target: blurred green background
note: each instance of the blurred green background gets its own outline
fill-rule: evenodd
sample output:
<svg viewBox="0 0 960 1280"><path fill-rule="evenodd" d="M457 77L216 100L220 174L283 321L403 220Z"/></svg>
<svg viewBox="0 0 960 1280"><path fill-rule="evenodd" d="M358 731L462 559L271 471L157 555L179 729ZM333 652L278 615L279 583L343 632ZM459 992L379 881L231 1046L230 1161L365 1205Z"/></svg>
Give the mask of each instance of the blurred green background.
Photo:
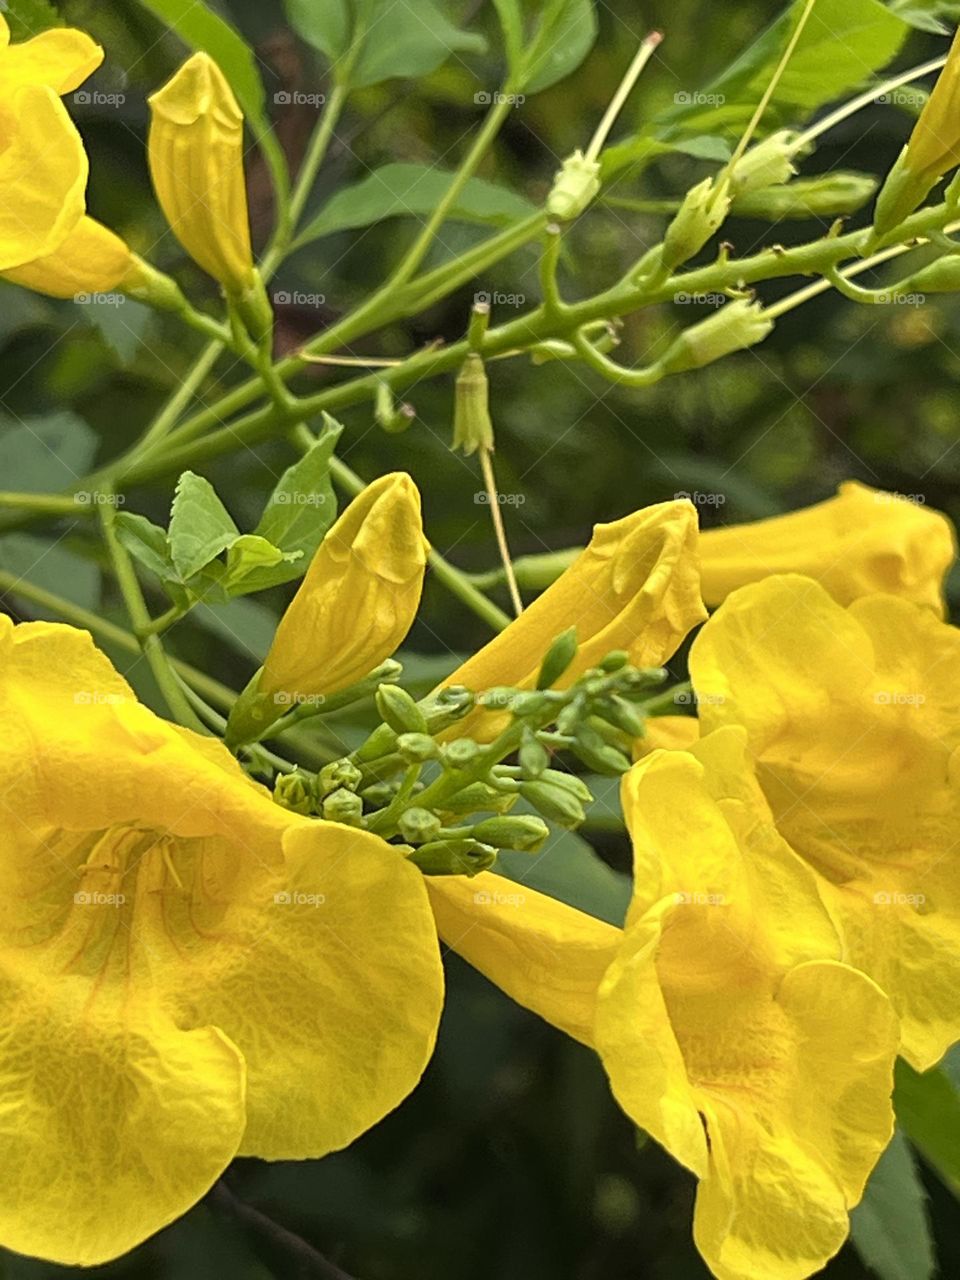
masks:
<svg viewBox="0 0 960 1280"><path fill-rule="evenodd" d="M415 1096L347 1152L307 1165L237 1161L219 1192L127 1258L91 1273L112 1278L283 1280L324 1274L246 1204L314 1245L350 1276L378 1280L691 1280L708 1275L690 1242L694 1182L652 1143L643 1143L613 1103L595 1057L512 1004L456 958L448 958L450 996L435 1059ZM499 487L517 498L503 510L515 556L581 543L592 525L684 491L700 496L704 525L752 519L822 500L847 477L906 494L960 517L956 379L960 373L960 306L949 296L920 307L860 308L830 293L786 317L762 347L642 393L609 386L579 365L502 361L491 367ZM5 488L56 489L131 444L189 367L198 344L132 301L115 308L55 303L3 285L0 295L0 468ZM600 36L594 51L570 79L516 108L481 173L540 203L562 158L588 139L643 33L658 26L668 37L630 102L617 136L709 81L778 13L778 6L751 0L611 1L599 6ZM70 104L92 155L90 210L204 300L213 301L212 285L186 262L151 199L145 160L146 96L176 67L184 48L134 0L64 0L59 12L100 39L108 57L91 86L122 101ZM342 121L312 203L390 160L455 163L483 114L473 95L497 88L500 64L490 3L452 6L490 36L490 53L456 57L425 81L389 81L356 95ZM476 463L449 452L453 382L443 378L411 389L417 423L402 437L375 428L367 405L346 414L341 454L365 479L395 468L409 469L423 490L427 530L438 549L468 571L495 567L496 551ZM412 219L396 218L370 230L327 237L292 259L277 277L276 290L325 298L322 304L278 306L280 342L287 350L347 310L383 279L414 231ZM612 783L603 790L583 839L565 835L512 873L563 896L575 860L578 895L610 919L622 910L627 856ZM81 521L0 537L0 565L118 621L124 618ZM170 635L172 651L239 687L247 680L288 591L199 612ZM610 284L662 231L661 219L597 207L569 235L563 270L565 290L584 297ZM355 353L401 355L428 341L461 337L474 291L538 298L536 254L530 249L418 318L356 343ZM219 7L257 48L271 96L326 91L322 65L290 32L279 2L233 0ZM488 637L484 626L432 581L409 645L409 673L425 688ZM803 169L810 174L837 166L882 175L910 128L906 111L890 105L868 109L835 129ZM288 446L270 443L202 466L243 528L251 527L273 479L293 457ZM643 363L702 308L655 308L627 320L618 357ZM617 195L656 199L679 195L707 169L677 154L617 183ZM955 1199L924 1170L942 1276L960 1275L960 1227ZM829 221L781 224L733 220L724 231L739 254L824 233ZM291 157L301 154L317 108L275 106L278 128ZM264 169L250 153L250 196L255 235L262 244L271 222ZM127 507L163 522L175 476L127 496ZM916 31L896 64L905 67L946 50L944 38ZM438 262L481 237L479 229L448 224L433 255ZM2 1274L17 1280L75 1273L7 1255ZM869 1274L849 1245L825 1273L837 1280ZM228 359L201 390L205 404L243 375ZM147 700L157 702L141 664L113 655ZM493 308L500 322L517 314L509 300ZM770 300L803 282L763 287Z"/></svg>

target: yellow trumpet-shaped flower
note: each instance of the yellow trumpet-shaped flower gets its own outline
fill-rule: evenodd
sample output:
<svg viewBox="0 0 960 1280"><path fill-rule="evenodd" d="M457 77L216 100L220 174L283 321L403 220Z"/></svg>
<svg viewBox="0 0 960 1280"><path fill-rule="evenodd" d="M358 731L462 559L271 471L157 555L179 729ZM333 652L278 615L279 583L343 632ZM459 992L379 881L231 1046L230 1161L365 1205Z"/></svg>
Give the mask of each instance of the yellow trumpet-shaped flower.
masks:
<svg viewBox="0 0 960 1280"><path fill-rule="evenodd" d="M940 178L960 163L960 30L953 41L947 61L915 125L909 140L887 178L877 199L875 226L878 233L882 234L898 225L923 201Z"/></svg>
<svg viewBox="0 0 960 1280"><path fill-rule="evenodd" d="M575 626L579 646L577 656L557 685L563 689L613 650L626 650L635 666L659 666L672 655L688 632L706 616L700 596L697 548L697 517L689 501L672 501L644 509L613 523L598 525L588 546L562 575L522 615L453 674L448 681L478 691L498 685L526 688L534 686L541 658L558 634ZM504 717L479 711L456 725L457 734L492 736Z"/></svg>
<svg viewBox="0 0 960 1280"><path fill-rule="evenodd" d="M0 1244L64 1264L94 1265L124 1252L191 1207L236 1154L283 1160L316 1156L344 1146L398 1104L416 1083L432 1049L443 987L435 931L421 876L398 852L368 833L288 813L245 776L222 746L164 722L145 709L84 632L44 622L15 626L0 618L0 715L3 721L3 822L0 826L0 996L4 1032L0 1055L0 1146L8 1195L0 1209Z"/></svg>
<svg viewBox="0 0 960 1280"><path fill-rule="evenodd" d="M241 296L253 287L255 282L243 164L243 116L229 85L217 63L202 51L190 57L163 88L149 98L152 116L148 146L150 172L159 203L173 231L188 254L232 295Z"/></svg>
<svg viewBox="0 0 960 1280"><path fill-rule="evenodd" d="M27 85L46 86L61 96L75 90L103 61L103 50L84 32L70 28L56 28L45 31L26 41L11 43L9 25L0 13L0 121L8 110L12 96L17 89Z"/></svg>
<svg viewBox="0 0 960 1280"><path fill-rule="evenodd" d="M854 481L842 484L836 497L802 510L756 522L702 531L700 541L702 592L707 605L719 605L734 589L777 573L800 573L817 579L843 606L864 595L883 591L943 612L943 581L956 556L956 539L952 524L945 516L901 495L875 490Z"/></svg>
<svg viewBox="0 0 960 1280"><path fill-rule="evenodd" d="M809 870L777 834L747 760L743 730L723 729L690 751L658 751L635 766L624 782L624 807L634 844L636 890L623 931L491 874L467 882L435 878L428 887L442 937L516 1000L598 1050L622 1109L700 1179L694 1227L698 1247L718 1280L801 1280L819 1270L841 1245L849 1229L848 1214L892 1131L892 1072L898 1041L896 1018L885 995L869 978L840 962L841 944Z"/></svg>
<svg viewBox="0 0 960 1280"><path fill-rule="evenodd" d="M704 731L724 725L744 726L761 786L779 833L816 873L820 891L843 938L845 957L886 990L901 1020L904 1056L921 1071L934 1064L960 1035L960 863L955 852L960 815L960 632L937 619L932 612L891 596L868 596L843 609L818 583L800 576L782 576L741 589L728 599L694 643L690 663Z"/></svg>
<svg viewBox="0 0 960 1280"><path fill-rule="evenodd" d="M15 284L58 298L72 298L78 295L110 292L135 277L138 260L123 240L94 219L84 216L54 252L3 273L4 277Z"/></svg>
<svg viewBox="0 0 960 1280"><path fill-rule="evenodd" d="M410 628L419 604L428 548L422 529L420 496L409 475L394 472L377 480L352 501L326 535L282 620L263 666L258 688L259 694L280 695L289 703L297 695L330 694L360 680L395 651Z"/></svg>

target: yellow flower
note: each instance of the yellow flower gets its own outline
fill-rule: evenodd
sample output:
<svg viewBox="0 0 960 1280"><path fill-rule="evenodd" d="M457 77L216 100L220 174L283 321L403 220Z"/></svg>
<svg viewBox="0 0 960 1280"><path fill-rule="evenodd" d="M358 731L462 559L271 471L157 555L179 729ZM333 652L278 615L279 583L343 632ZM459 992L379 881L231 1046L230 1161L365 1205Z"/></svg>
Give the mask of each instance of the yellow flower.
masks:
<svg viewBox="0 0 960 1280"><path fill-rule="evenodd" d="M703 598L710 607L720 604L734 589L776 573L798 572L817 579L842 605L874 592L887 592L943 612L942 582L957 553L954 529L947 518L900 495L875 490L855 482L842 484L836 497L799 511L751 523L701 531L700 543Z"/></svg>
<svg viewBox="0 0 960 1280"><path fill-rule="evenodd" d="M960 863L957 856L960 767L960 632L938 620L932 612L891 596L865 597L844 610L817 582L798 576L782 576L741 589L729 598L694 643L690 663L704 733L723 725L744 725L761 786L781 836L816 872L821 893L843 937L845 958L869 975L887 992L901 1020L904 1056L920 1071L934 1064L960 1035Z"/></svg>
<svg viewBox="0 0 960 1280"><path fill-rule="evenodd" d="M473 880L435 879L427 886L443 938L519 1002L598 1050L622 1109L700 1179L694 1227L697 1246L719 1280L798 1280L815 1272L839 1249L848 1231L848 1214L892 1131L892 1070L897 1048L897 1023L885 995L868 978L839 961L840 941L817 893L815 877L778 837L747 763L743 731L727 728L702 741L691 751L658 751L635 766L624 782L624 806L634 843L635 891L624 931L488 873Z"/></svg>
<svg viewBox="0 0 960 1280"><path fill-rule="evenodd" d="M83 215L88 164L81 140L58 96L73 90L98 66L103 56L101 48L82 32L66 28L51 29L25 42L11 45L9 26L0 14L0 188L5 193L0 212L0 270L17 267L54 252Z"/></svg>
<svg viewBox="0 0 960 1280"><path fill-rule="evenodd" d="M696 513L688 501L673 501L643 509L614 523L597 525L591 542L568 569L520 617L456 671L446 683L461 684L477 692L498 685L526 688L534 686L541 658L557 635L575 626L579 647L577 656L557 686L563 689L614 649L626 650L637 667L658 667L674 653L686 634L706 616L699 592ZM480 711L456 725L456 735L493 736L505 718Z"/></svg>
<svg viewBox="0 0 960 1280"><path fill-rule="evenodd" d="M218 65L206 53L197 53L187 60L166 85L149 99L152 116L148 146L149 167L157 197L170 226L188 254L232 295L242 296L255 285L243 162L243 116L228 83Z"/></svg>
<svg viewBox="0 0 960 1280"><path fill-rule="evenodd" d="M422 878L394 849L367 833L290 814L247 778L221 745L163 722L143 707L84 632L44 622L14 626L0 621L0 715L4 724L4 817L0 837L0 995L4 1033L0 1057L0 1146L8 1195L0 1212L0 1244L64 1264L94 1265L124 1252L190 1208L238 1153L274 1160L314 1157L344 1146L400 1102L418 1080L433 1045L443 986L436 937Z"/></svg>
<svg viewBox="0 0 960 1280"><path fill-rule="evenodd" d="M877 200L875 226L878 233L882 234L898 225L923 201L940 178L960 163L960 31L954 40L946 63L915 125L909 140L887 178Z"/></svg>
<svg viewBox="0 0 960 1280"><path fill-rule="evenodd" d="M72 298L78 295L113 291L135 276L138 260L122 239L92 218L84 216L54 252L3 273L7 280L38 292L59 298Z"/></svg>
<svg viewBox="0 0 960 1280"><path fill-rule="evenodd" d="M411 626L419 604L428 548L422 529L420 495L409 475L393 472L378 479L353 500L326 535L312 561L300 587L282 618L264 664L258 692L270 695L312 695L332 693L358 681L396 651Z"/></svg>

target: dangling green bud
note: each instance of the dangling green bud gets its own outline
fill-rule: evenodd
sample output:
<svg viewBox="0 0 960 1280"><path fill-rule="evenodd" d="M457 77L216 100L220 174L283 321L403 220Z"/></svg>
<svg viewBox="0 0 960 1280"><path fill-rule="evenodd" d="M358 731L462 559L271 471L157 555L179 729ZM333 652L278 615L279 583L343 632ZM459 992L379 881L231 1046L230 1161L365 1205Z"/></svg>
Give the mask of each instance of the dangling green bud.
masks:
<svg viewBox="0 0 960 1280"><path fill-rule="evenodd" d="M351 754L354 760L363 763L375 761L389 754L395 749L397 738L397 732L387 724L381 724L373 731L365 742Z"/></svg>
<svg viewBox="0 0 960 1280"><path fill-rule="evenodd" d="M412 424L416 416L413 406L406 402L397 404L391 388L384 380L377 384L374 406L374 415L376 423L388 434L399 434L407 430Z"/></svg>
<svg viewBox="0 0 960 1280"><path fill-rule="evenodd" d="M456 814L489 811L501 813L509 811L517 801L517 792L499 789L483 782L474 782L466 786L444 800L440 806L443 811Z"/></svg>
<svg viewBox="0 0 960 1280"><path fill-rule="evenodd" d="M574 754L590 769L606 776L620 776L632 766L630 760L618 749L608 744L598 732L587 725L580 725L570 746Z"/></svg>
<svg viewBox="0 0 960 1280"><path fill-rule="evenodd" d="M362 774L361 770L349 759L340 759L331 762L321 768L317 776L317 792L322 798L340 788L344 788L350 791L355 791L361 782Z"/></svg>
<svg viewBox="0 0 960 1280"><path fill-rule="evenodd" d="M469 767L479 756L481 748L473 739L462 738L451 741L443 747L443 761L450 767L456 769L464 769Z"/></svg>
<svg viewBox="0 0 960 1280"><path fill-rule="evenodd" d="M544 689L536 691L520 691L515 695L510 704L510 709L513 714L518 717L541 716L552 707L563 704L563 695L553 691Z"/></svg>
<svg viewBox="0 0 960 1280"><path fill-rule="evenodd" d="M732 209L736 216L774 221L812 217L839 217L851 215L864 206L876 190L877 180L864 174L835 172L808 179L799 179L787 185L764 187L737 196Z"/></svg>
<svg viewBox="0 0 960 1280"><path fill-rule="evenodd" d="M273 796L274 800L280 807L301 815L310 815L314 809L314 794L308 777L296 770L290 773L278 775L275 780Z"/></svg>
<svg viewBox="0 0 960 1280"><path fill-rule="evenodd" d="M548 767L550 759L550 753L529 726L525 726L518 753L518 762L525 776L532 779L538 777Z"/></svg>
<svg viewBox="0 0 960 1280"><path fill-rule="evenodd" d="M577 655L578 647L576 628L572 626L554 638L541 664L536 683L537 690L547 690L558 681L569 667Z"/></svg>
<svg viewBox="0 0 960 1280"><path fill-rule="evenodd" d="M797 171L793 163L798 135L791 130L780 130L749 149L735 164L730 176L732 193L737 197L759 189L788 183Z"/></svg>
<svg viewBox="0 0 960 1280"><path fill-rule="evenodd" d="M341 787L324 798L321 807L322 816L326 819L352 826L358 826L362 825L363 807L363 802L358 794Z"/></svg>
<svg viewBox="0 0 960 1280"><path fill-rule="evenodd" d="M922 269L907 279L900 282L890 292L891 299L907 294L926 293L950 293L960 291L960 255L947 254Z"/></svg>
<svg viewBox="0 0 960 1280"><path fill-rule="evenodd" d="M427 734L419 733L403 733L397 738L396 749L407 763L421 763L437 757L439 753L439 749L434 739Z"/></svg>
<svg viewBox="0 0 960 1280"><path fill-rule="evenodd" d="M480 449L492 450L494 446L494 431L489 409L489 383L482 357L472 351L464 361L456 380L452 449L461 449L468 457Z"/></svg>
<svg viewBox="0 0 960 1280"><path fill-rule="evenodd" d="M411 807L404 812L398 821L400 833L404 840L412 844L420 844L437 839L442 829L442 822L438 816L423 808L417 807Z"/></svg>
<svg viewBox="0 0 960 1280"><path fill-rule="evenodd" d="M546 817L564 827L572 828L583 822L585 818L584 806L573 792L567 788L545 780L543 774L540 779L521 783L520 795Z"/></svg>
<svg viewBox="0 0 960 1280"><path fill-rule="evenodd" d="M381 684L378 689L375 698L377 709L384 722L398 734L409 733L426 733L428 728L426 720L417 703L410 694L399 686L390 684Z"/></svg>
<svg viewBox="0 0 960 1280"><path fill-rule="evenodd" d="M503 849L510 849L522 852L536 852L541 848L550 834L548 826L540 817L530 815L511 817L496 817L485 820L473 827L473 836L487 844Z"/></svg>
<svg viewBox="0 0 960 1280"><path fill-rule="evenodd" d="M600 163L587 157L578 149L563 162L562 167L555 176L554 185L547 199L546 210L550 217L563 221L568 221L580 215L588 207L600 190Z"/></svg>
<svg viewBox="0 0 960 1280"><path fill-rule="evenodd" d="M408 860L418 867L425 875L459 875L474 876L493 865L497 856L497 849L468 837L462 837L429 842L422 845L411 853Z"/></svg>
<svg viewBox="0 0 960 1280"><path fill-rule="evenodd" d="M673 374L706 366L734 352L747 349L763 341L774 328L774 322L764 313L759 302L737 299L722 307L712 315L683 331L659 363L666 373Z"/></svg>
<svg viewBox="0 0 960 1280"><path fill-rule="evenodd" d="M661 269L669 273L693 257L705 246L726 220L731 204L727 183L716 186L712 178L707 178L689 190L666 232L661 252Z"/></svg>
<svg viewBox="0 0 960 1280"><path fill-rule="evenodd" d="M577 776L561 770L548 769L542 776L541 781L568 791L575 796L584 804L591 804L594 798L588 786Z"/></svg>

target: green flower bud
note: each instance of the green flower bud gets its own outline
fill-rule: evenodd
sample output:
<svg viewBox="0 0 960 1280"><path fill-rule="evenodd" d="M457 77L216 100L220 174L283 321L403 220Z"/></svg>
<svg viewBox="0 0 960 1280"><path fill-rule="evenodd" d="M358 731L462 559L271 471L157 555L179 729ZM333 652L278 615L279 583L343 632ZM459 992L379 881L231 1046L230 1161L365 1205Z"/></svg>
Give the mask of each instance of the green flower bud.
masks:
<svg viewBox="0 0 960 1280"><path fill-rule="evenodd" d="M910 293L947 293L960 291L960 255L947 254L922 269L906 280L900 282L890 293L891 298Z"/></svg>
<svg viewBox="0 0 960 1280"><path fill-rule="evenodd" d="M451 685L437 692L421 704L421 709L427 721L429 733L436 733L448 727L472 710L476 700L473 692L462 685Z"/></svg>
<svg viewBox="0 0 960 1280"><path fill-rule="evenodd" d="M403 839L412 844L419 844L437 839L442 829L441 819L435 814L423 808L417 807L411 807L402 814L398 822L399 829Z"/></svg>
<svg viewBox="0 0 960 1280"><path fill-rule="evenodd" d="M645 732L646 716L628 701L618 695L611 695L602 702L598 708L597 714L609 723L634 738L643 736Z"/></svg>
<svg viewBox="0 0 960 1280"><path fill-rule="evenodd" d="M532 729L525 727L518 754L518 760L523 773L529 778L536 778L548 767L550 760L550 752L537 737Z"/></svg>
<svg viewBox="0 0 960 1280"><path fill-rule="evenodd" d="M474 876L493 865L497 856L497 849L468 837L463 837L429 842L414 850L408 859L426 875L459 875Z"/></svg>
<svg viewBox="0 0 960 1280"><path fill-rule="evenodd" d="M351 791L355 791L361 782L362 772L351 760L344 758L329 763L321 768L317 777L317 791L320 796L325 796L341 787Z"/></svg>
<svg viewBox="0 0 960 1280"><path fill-rule="evenodd" d="M364 789L360 794L366 804L372 809L384 807L393 799L396 791L395 786L388 782L377 782Z"/></svg>
<svg viewBox="0 0 960 1280"><path fill-rule="evenodd" d="M545 712L558 705L562 705L564 700L562 695L548 690L535 691L522 691L516 694L510 705L511 712L518 717L541 716Z"/></svg>
<svg viewBox="0 0 960 1280"><path fill-rule="evenodd" d="M588 787L579 777L565 771L550 769L545 771L539 780L568 791L575 796L584 804L591 804L594 798Z"/></svg>
<svg viewBox="0 0 960 1280"><path fill-rule="evenodd" d="M737 216L775 221L794 218L847 216L854 213L864 206L876 190L876 180L864 174L836 172L809 179L799 179L787 185L764 187L736 196L732 210Z"/></svg>
<svg viewBox="0 0 960 1280"><path fill-rule="evenodd" d="M417 733L404 733L397 738L396 749L407 763L420 763L438 757L439 749L433 738L427 734Z"/></svg>
<svg viewBox="0 0 960 1280"><path fill-rule="evenodd" d="M661 268L670 272L697 254L717 232L727 218L731 203L725 183L717 189L712 178L707 178L690 190L666 231L661 252Z"/></svg>
<svg viewBox="0 0 960 1280"><path fill-rule="evenodd" d="M774 328L774 322L765 315L759 303L738 299L727 304L710 316L685 330L677 339L659 363L666 373L673 374L706 366L734 352L747 349L763 341Z"/></svg>
<svg viewBox="0 0 960 1280"><path fill-rule="evenodd" d="M752 147L736 162L731 177L731 185L734 196L740 196L755 190L788 183L797 171L793 163L797 134L789 130L780 130Z"/></svg>
<svg viewBox="0 0 960 1280"><path fill-rule="evenodd" d="M586 725L581 725L578 730L571 745L574 753L588 768L604 775L619 776L629 770L631 762L621 751L607 743L597 731Z"/></svg>
<svg viewBox="0 0 960 1280"><path fill-rule="evenodd" d="M396 685L382 683L377 690L375 701L379 713L386 724L398 734L411 733L426 733L428 728L426 720L417 703L407 691Z"/></svg>
<svg viewBox="0 0 960 1280"><path fill-rule="evenodd" d="M456 739L445 745L443 752L444 762L450 767L456 769L463 769L469 767L477 758L480 753L481 748L473 739L465 738Z"/></svg>
<svg viewBox="0 0 960 1280"><path fill-rule="evenodd" d="M548 818L562 826L571 828L583 822L586 814L581 803L574 794L568 790L545 781L541 779L525 782L521 785L520 792L521 796Z"/></svg>
<svg viewBox="0 0 960 1280"><path fill-rule="evenodd" d="M446 812L460 814L488 811L497 812L505 812L512 808L518 798L515 790L500 790L486 783L476 781L459 790L442 802L442 809Z"/></svg>
<svg viewBox="0 0 960 1280"><path fill-rule="evenodd" d="M363 802L358 794L342 788L335 791L323 799L321 809L324 819L358 827L362 824Z"/></svg>
<svg viewBox="0 0 960 1280"><path fill-rule="evenodd" d="M563 221L568 221L580 215L589 205L600 190L600 165L597 161L589 159L578 149L564 161L562 167L555 176L554 185L547 199L546 208L549 217Z"/></svg>
<svg viewBox="0 0 960 1280"><path fill-rule="evenodd" d="M314 809L314 796L309 777L297 771L285 774L279 774L275 779L273 796L275 803L292 812L303 815L311 814Z"/></svg>
<svg viewBox="0 0 960 1280"><path fill-rule="evenodd" d="M482 358L477 353L469 353L466 358L456 379L452 449L461 449L468 457L480 449L492 450L494 446L494 432L489 410L489 384Z"/></svg>
<svg viewBox="0 0 960 1280"><path fill-rule="evenodd" d="M548 826L540 817L530 815L511 817L497 817L486 819L473 827L473 836L487 844L503 849L509 849L525 852L535 852L540 849L550 834Z"/></svg>
<svg viewBox="0 0 960 1280"><path fill-rule="evenodd" d="M536 689L541 690L548 689L560 679L577 655L578 647L576 628L571 626L554 639L542 661L536 683Z"/></svg>
<svg viewBox="0 0 960 1280"><path fill-rule="evenodd" d="M600 662L600 668L605 672L610 673L622 670L630 661L630 656L628 652L624 650L615 650L606 655Z"/></svg>

